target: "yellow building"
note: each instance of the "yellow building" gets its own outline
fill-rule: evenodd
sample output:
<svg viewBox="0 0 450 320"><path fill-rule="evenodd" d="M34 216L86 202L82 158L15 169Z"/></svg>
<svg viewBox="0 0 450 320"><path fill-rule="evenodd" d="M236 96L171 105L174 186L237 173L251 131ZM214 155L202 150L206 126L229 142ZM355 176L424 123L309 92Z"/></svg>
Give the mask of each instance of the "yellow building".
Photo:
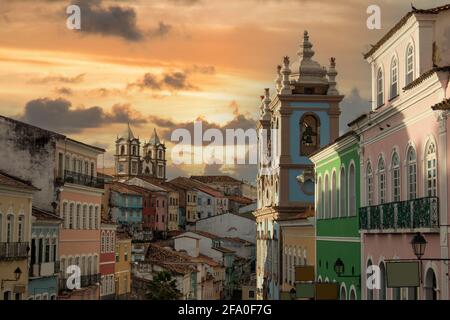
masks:
<svg viewBox="0 0 450 320"><path fill-rule="evenodd" d="M0 172L0 294L0 300L20 300L27 297L28 273L28 263L27 265L31 228L32 200L34 192L38 190L29 183L4 173Z"/></svg>
<svg viewBox="0 0 450 320"><path fill-rule="evenodd" d="M127 299L127 298L131 292L131 250L132 246L131 239L126 233L122 232L116 232L116 242L115 265L115 287L116 299Z"/></svg>

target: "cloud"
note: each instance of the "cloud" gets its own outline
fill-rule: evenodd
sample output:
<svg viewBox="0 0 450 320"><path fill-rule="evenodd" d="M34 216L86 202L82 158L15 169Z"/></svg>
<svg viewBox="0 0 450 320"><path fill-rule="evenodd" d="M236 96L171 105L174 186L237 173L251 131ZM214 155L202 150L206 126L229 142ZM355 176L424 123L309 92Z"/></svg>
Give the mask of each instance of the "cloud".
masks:
<svg viewBox="0 0 450 320"><path fill-rule="evenodd" d="M107 36L117 36L129 41L139 41L143 39L144 33L138 28L137 24L136 11L130 7L124 7L113 5L103 8L101 0L77 0L72 2L74 4L79 6L81 10L81 32L99 34Z"/></svg>
<svg viewBox="0 0 450 320"><path fill-rule="evenodd" d="M157 27L149 31L148 32L147 34L149 38L162 38L166 36L172 29L173 28L172 25L160 21Z"/></svg>
<svg viewBox="0 0 450 320"><path fill-rule="evenodd" d="M198 116L195 121L202 121L202 128L203 132L209 129L217 129L221 131L224 138L226 137L226 129L240 129L247 130L256 128L256 121L248 115L240 113L237 103L233 101L231 104L235 108L233 111L234 117L229 121L222 125L214 122L210 122L202 116ZM187 129L190 133L191 137L194 137L194 121L178 122L171 119L163 118L153 115L149 117L149 122L162 129L162 137L166 140L170 141L172 132L176 129ZM205 142L206 146L211 142Z"/></svg>
<svg viewBox="0 0 450 320"><path fill-rule="evenodd" d="M105 112L100 106L94 106L86 108L73 108L71 102L62 98L55 99L46 98L42 98L29 101L26 105L24 112L18 119L37 126L63 133L76 133L88 128L95 128L112 123L119 123L130 122L139 125L147 121L141 114L134 110L127 104L114 104L110 112Z"/></svg>
<svg viewBox="0 0 450 320"><path fill-rule="evenodd" d="M28 81L28 83L37 84L58 83L73 84L80 83L84 81L85 73L81 74L79 74L73 77L60 75L50 75L42 77L37 78L33 78Z"/></svg>
<svg viewBox="0 0 450 320"><path fill-rule="evenodd" d="M346 95L340 105L341 111L339 126L340 126L340 134L342 134L349 130L349 128L347 124L362 114L367 112L371 110L370 99L361 97L358 88L353 88L350 93L351 94Z"/></svg>
<svg viewBox="0 0 450 320"><path fill-rule="evenodd" d="M136 87L142 90L148 89L154 91L167 90L172 92L184 90L184 91L193 90L198 90L199 88L189 83L188 78L188 73L181 71L171 71L169 72L165 72L159 75L156 75L151 73L147 73L140 79L133 83L128 84L127 89Z"/></svg>
<svg viewBox="0 0 450 320"><path fill-rule="evenodd" d="M73 95L73 90L71 88L65 87L58 87L53 91L59 95L64 95L69 96Z"/></svg>

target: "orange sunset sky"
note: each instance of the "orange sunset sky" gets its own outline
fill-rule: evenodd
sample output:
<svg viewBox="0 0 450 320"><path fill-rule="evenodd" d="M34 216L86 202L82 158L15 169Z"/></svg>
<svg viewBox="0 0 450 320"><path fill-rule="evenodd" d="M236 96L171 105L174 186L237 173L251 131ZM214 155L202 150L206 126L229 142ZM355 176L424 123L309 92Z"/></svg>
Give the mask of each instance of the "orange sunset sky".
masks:
<svg viewBox="0 0 450 320"><path fill-rule="evenodd" d="M258 115L259 98L265 87L273 87L276 66L286 54L294 61L304 30L308 30L316 53L314 59L327 67L330 56L337 57L338 89L346 96L342 105L341 132L348 121L367 110L369 104L370 70L361 55L411 9L410 1L323 0L132 0L128 1L0 0L0 114L69 135L73 138L105 148L107 152L100 165L111 166L114 142L129 120L134 131L142 140L149 139L154 126L171 149L170 134L172 129L191 125L195 119L201 118L207 127L229 128L236 127L248 128L253 126ZM169 167L169 176L209 173L228 173L240 178L254 180L255 166L196 165L192 166ZM66 26L66 7L73 3L81 6L81 31L69 30ZM366 26L367 8L371 3L381 6L382 30L368 30ZM427 8L444 4L449 1L414 0L414 7Z"/></svg>

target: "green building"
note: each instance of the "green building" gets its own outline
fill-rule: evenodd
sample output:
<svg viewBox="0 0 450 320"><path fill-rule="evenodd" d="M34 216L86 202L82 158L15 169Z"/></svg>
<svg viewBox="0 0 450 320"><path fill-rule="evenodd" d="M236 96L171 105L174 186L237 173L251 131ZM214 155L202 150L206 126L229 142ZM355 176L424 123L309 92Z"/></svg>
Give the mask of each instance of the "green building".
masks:
<svg viewBox="0 0 450 320"><path fill-rule="evenodd" d="M361 298L360 282L361 248L359 229L359 219L358 215L360 199L360 180L359 141L357 135L352 130L338 138L332 143L322 148L313 154L311 158L315 166L315 175L316 195L315 199L316 217L316 282L336 282L338 286L338 298L344 300L356 300Z"/></svg>

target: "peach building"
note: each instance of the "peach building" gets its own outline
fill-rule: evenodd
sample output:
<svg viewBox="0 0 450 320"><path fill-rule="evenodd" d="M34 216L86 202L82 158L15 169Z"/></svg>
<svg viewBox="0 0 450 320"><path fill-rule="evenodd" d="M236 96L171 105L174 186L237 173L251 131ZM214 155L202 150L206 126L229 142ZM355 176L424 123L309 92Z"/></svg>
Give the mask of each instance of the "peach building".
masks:
<svg viewBox="0 0 450 320"><path fill-rule="evenodd" d="M100 253L100 214L103 190L103 182L96 177L97 157L104 153L103 149L88 145L69 139L57 142L56 146L57 158L57 178L58 186L57 190L60 216L63 220L60 232L59 247L59 255L61 263L61 274L59 286L61 299L99 299L100 295L99 287L100 279L99 263ZM81 288L76 290L68 290L67 281L69 275L66 268L74 264L80 268L81 281Z"/></svg>

